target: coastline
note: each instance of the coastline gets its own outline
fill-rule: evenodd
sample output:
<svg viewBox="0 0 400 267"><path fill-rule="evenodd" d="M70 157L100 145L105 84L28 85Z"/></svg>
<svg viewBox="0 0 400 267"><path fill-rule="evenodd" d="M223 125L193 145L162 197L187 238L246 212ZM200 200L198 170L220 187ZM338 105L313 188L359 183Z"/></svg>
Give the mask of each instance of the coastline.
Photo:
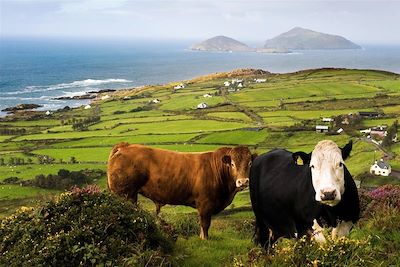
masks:
<svg viewBox="0 0 400 267"><path fill-rule="evenodd" d="M274 73L260 69L237 69L225 72L219 72L193 77L189 79L165 83L163 84L152 84L126 88L126 87L111 89L102 89L83 92L83 95L90 96L96 95L94 97L79 99L79 97L74 97L73 94L69 97L62 96L57 98L69 98L64 100L52 99L55 101L64 101L68 105L61 106L59 105L54 108L49 108L43 105L34 109L27 109L26 112L36 112L43 113L47 111L53 112L62 110L66 108L77 108L100 101L113 98L131 94L135 91L135 93L144 89L150 88L158 85L166 87L172 87L177 84L191 82L195 82L199 80L233 77L244 77L249 76L248 73L255 71L260 75L292 74L296 74L324 70L348 70L371 71L380 72L384 74L395 75L400 75L399 73L383 70L371 69L339 68L329 67L327 68L321 68L305 69L291 72L279 73ZM0 111L0 120L10 115L13 116L13 113L11 113ZM32 105L37 103L28 103L24 105ZM254 76L255 74L249 74ZM107 97L104 100L103 97Z"/></svg>

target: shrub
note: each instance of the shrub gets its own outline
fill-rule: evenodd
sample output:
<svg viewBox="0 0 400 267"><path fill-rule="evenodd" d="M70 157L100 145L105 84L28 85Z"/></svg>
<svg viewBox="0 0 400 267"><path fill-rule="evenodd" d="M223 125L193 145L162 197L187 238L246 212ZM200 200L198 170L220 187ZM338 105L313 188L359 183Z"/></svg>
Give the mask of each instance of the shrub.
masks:
<svg viewBox="0 0 400 267"><path fill-rule="evenodd" d="M361 191L360 196L360 200L363 220L366 220L370 218L377 212L381 212L390 209L395 209L398 213L400 210L400 185L384 185L373 190L369 192Z"/></svg>
<svg viewBox="0 0 400 267"><path fill-rule="evenodd" d="M0 266L6 265L17 266L86 266L95 265L110 266L121 265L128 259L136 258L151 263L146 257L156 254L160 257L171 251L173 242L157 227L154 217L137 206L129 202L108 193L101 193L99 189L93 186L85 189L76 188L70 192L62 194L55 200L48 202L45 206L35 209L21 210L14 215L1 221L0 228Z"/></svg>
<svg viewBox="0 0 400 267"><path fill-rule="evenodd" d="M326 243L322 244L309 241L304 237L299 240L282 239L275 244L269 254L259 247L254 248L248 252L248 263L252 266L363 266L368 265L373 262L373 250L369 238L358 240L351 239L343 237L333 240L328 238ZM235 258L235 266L245 266L242 259Z"/></svg>

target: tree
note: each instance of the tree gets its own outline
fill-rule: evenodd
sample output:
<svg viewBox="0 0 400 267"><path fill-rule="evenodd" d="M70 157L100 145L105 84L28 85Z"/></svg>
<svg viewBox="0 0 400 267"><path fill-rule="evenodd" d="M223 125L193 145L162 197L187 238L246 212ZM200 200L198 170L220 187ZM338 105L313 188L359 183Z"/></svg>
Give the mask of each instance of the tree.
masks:
<svg viewBox="0 0 400 267"><path fill-rule="evenodd" d="M385 147L390 148L393 143L393 139L394 139L397 133L398 125L398 120L394 121L392 125L388 128L387 133L387 134L384 138L382 142L382 145Z"/></svg>
<svg viewBox="0 0 400 267"><path fill-rule="evenodd" d="M73 163L77 163L77 161L75 157L73 155L70 159L70 163L75 164Z"/></svg>

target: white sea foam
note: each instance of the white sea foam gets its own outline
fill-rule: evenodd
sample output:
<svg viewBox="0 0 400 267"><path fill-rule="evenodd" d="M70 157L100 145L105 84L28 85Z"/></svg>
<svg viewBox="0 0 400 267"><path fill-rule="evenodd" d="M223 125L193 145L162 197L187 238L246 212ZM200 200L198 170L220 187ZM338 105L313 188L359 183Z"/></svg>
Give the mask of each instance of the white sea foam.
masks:
<svg viewBox="0 0 400 267"><path fill-rule="evenodd" d="M29 86L25 87L23 91L9 92L5 94L11 95L15 95L27 93L42 92L58 90L74 88L87 88L91 86L95 86L107 84L118 83L127 83L132 82L132 81L124 79L106 79L102 80L90 79L84 79L86 80L74 81L70 83L62 83L53 85L43 86Z"/></svg>

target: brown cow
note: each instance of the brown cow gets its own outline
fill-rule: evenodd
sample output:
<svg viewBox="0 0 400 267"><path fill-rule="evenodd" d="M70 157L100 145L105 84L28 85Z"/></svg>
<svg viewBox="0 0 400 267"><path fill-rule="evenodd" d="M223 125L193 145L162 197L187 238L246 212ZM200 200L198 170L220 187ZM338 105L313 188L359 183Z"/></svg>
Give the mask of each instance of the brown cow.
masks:
<svg viewBox="0 0 400 267"><path fill-rule="evenodd" d="M220 212L231 203L236 193L248 186L250 168L253 157L247 147L240 146L232 148L224 147L212 152L198 153L182 153L126 143L120 143L113 148L110 154L108 164L108 184L111 191L117 194L125 196L135 203L139 193L159 204L183 205L190 206L197 209L199 214L201 227L200 238L207 239L212 215Z"/></svg>

